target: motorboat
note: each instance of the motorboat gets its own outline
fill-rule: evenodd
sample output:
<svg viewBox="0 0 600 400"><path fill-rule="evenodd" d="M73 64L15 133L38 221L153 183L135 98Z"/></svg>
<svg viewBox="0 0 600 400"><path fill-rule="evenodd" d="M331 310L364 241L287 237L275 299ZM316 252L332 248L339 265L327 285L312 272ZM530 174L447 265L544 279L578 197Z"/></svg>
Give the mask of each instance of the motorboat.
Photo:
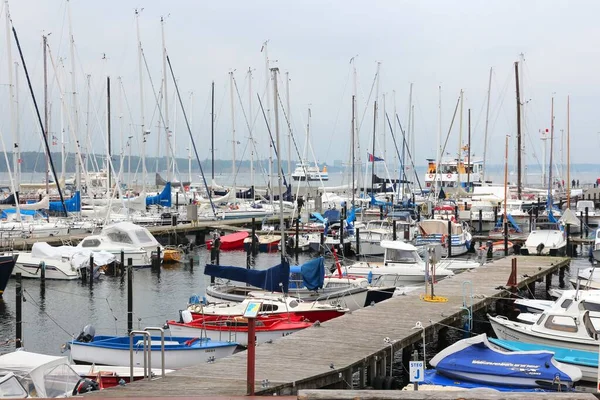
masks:
<svg viewBox="0 0 600 400"><path fill-rule="evenodd" d="M594 201L590 200L579 200L576 204L576 214L585 219L587 214L587 225L593 227L597 227L600 223L600 211L596 210L594 203Z"/></svg>
<svg viewBox="0 0 600 400"><path fill-rule="evenodd" d="M564 364L572 365L580 369L582 373L582 380L597 383L598 375L598 351L590 352L581 350L577 350L564 347L556 347L538 344L489 338L488 340L493 344L507 351L513 351L517 352L526 351L548 351L554 353L554 359Z"/></svg>
<svg viewBox="0 0 600 400"><path fill-rule="evenodd" d="M172 335L181 335L185 336L196 337L204 335L211 340L216 340L230 342L235 342L241 346L248 346L248 319L241 316L213 316L205 315L197 319L193 319L190 312L186 310L182 312L182 322L172 321L167 322ZM312 326L312 322L305 321L302 317L293 313L281 315L260 315L255 318L255 328L256 344L260 344L273 341L281 337L287 336L301 330Z"/></svg>
<svg viewBox="0 0 600 400"><path fill-rule="evenodd" d="M567 308L553 307L541 313L534 324L511 321L503 316L488 316L492 327L498 339L533 343L557 347L566 346L570 348L588 351L597 351L599 346L597 326L600 321L600 316L597 312L600 308L600 303L591 299L573 299Z"/></svg>
<svg viewBox="0 0 600 400"><path fill-rule="evenodd" d="M22 252L16 253L17 259L13 273L13 275L19 273L25 278L33 278L40 279L42 276L42 269L45 269L44 274L45 279L67 280L72 280L81 278L83 269L89 270L91 260L93 259L93 266L94 276L97 277L100 268L108 265L117 261L115 255L103 250L97 251L93 251L88 248L81 248L73 246L64 246L54 247L45 242L37 242L33 244L30 252Z"/></svg>
<svg viewBox="0 0 600 400"><path fill-rule="evenodd" d="M7 285L14 268L16 260L16 255L10 254L2 254L0 257L0 297L1 299Z"/></svg>
<svg viewBox="0 0 600 400"><path fill-rule="evenodd" d="M445 268L444 264L435 267L434 271L427 271L426 264L419 255L416 247L411 244L399 241L381 240L381 246L384 250L384 258L383 262L370 262L364 261L358 262L346 267L348 275L356 276L366 278L373 280L377 280L383 277L393 279L397 285L403 284L422 283L426 281L426 277L430 274L435 275L436 279L440 279L454 275L452 270Z"/></svg>
<svg viewBox="0 0 600 400"><path fill-rule="evenodd" d="M359 248L357 250L357 241L352 242L351 245L355 253L365 256L376 256L384 254L384 250L380 244L382 240L393 240L393 222L385 220L369 220L365 227L360 229L358 235Z"/></svg>
<svg viewBox="0 0 600 400"><path fill-rule="evenodd" d="M465 224L459 223L451 220L431 219L421 220L418 224L418 231L415 243L419 246L431 244L440 244L442 247L442 254L444 257L448 256L450 246L451 244L451 256L458 256L466 253L469 249L472 237ZM449 231L451 234L449 239L448 235Z"/></svg>
<svg viewBox="0 0 600 400"><path fill-rule="evenodd" d="M161 251L161 258L163 257L162 246L146 228L129 222L121 222L109 225L103 227L99 235L91 235L84 238L77 246L77 248L98 251L103 250L113 254L120 258L121 252L124 252L126 264L128 259L132 259L133 267L141 267L150 266L153 255L160 247Z"/></svg>
<svg viewBox="0 0 600 400"><path fill-rule="evenodd" d="M580 369L572 365L564 364L556 360L551 351L525 351L511 352L499 350L490 344L485 334L461 340L441 351L431 360L430 364L435 367L436 373L451 379L479 384L517 388L539 388L549 390L563 391L572 388L574 384L582 378L582 373Z"/></svg>
<svg viewBox="0 0 600 400"><path fill-rule="evenodd" d="M309 164L305 162L303 162L299 164L298 163L292 175L292 179L295 181L328 181L328 175L327 168L325 165L321 171L317 165L313 166L307 165Z"/></svg>
<svg viewBox="0 0 600 400"><path fill-rule="evenodd" d="M134 367L144 366L144 358L145 336L140 335L128 336L95 336L93 328L87 326L79 336L68 343L72 360L78 364L84 364L130 366L130 354L133 354ZM165 337L164 344L164 356L165 362L164 367L170 369L178 369L221 358L231 355L237 346L235 342L214 341L206 337L200 337L196 336L186 337ZM151 363L151 368L161 368L161 350L162 342L160 336L151 336L150 341ZM133 343L133 353L130 353L131 343Z"/></svg>
<svg viewBox="0 0 600 400"><path fill-rule="evenodd" d="M214 242L218 239L220 242L219 250L236 250L243 249L244 245L244 241L249 235L249 233L245 231L241 231L221 236L217 233L213 233L213 239L206 242L207 249L210 250L213 248Z"/></svg>
<svg viewBox="0 0 600 400"><path fill-rule="evenodd" d="M553 256L564 255L566 251L566 241L565 232L557 227L553 229L535 229L530 232L521 250L522 254L527 255L548 255Z"/></svg>
<svg viewBox="0 0 600 400"><path fill-rule="evenodd" d="M23 210L17 213L17 209L5 209L0 211L0 237L5 238L43 238L69 235L69 226L64 220L55 220L49 223L46 217L39 212L34 210ZM20 220L16 217L19 213Z"/></svg>
<svg viewBox="0 0 600 400"><path fill-rule="evenodd" d="M281 235L277 235L272 232L270 232L265 235L256 235L254 239L257 252L266 252L277 251L279 244L281 240ZM249 236L244 239L243 244L244 250L247 252L251 250L253 240L252 236Z"/></svg>
<svg viewBox="0 0 600 400"><path fill-rule="evenodd" d="M305 302L296 298L272 294L262 297L252 296L241 302L216 303L210 304L203 304L197 296L192 296L188 309L192 314L193 320L206 316L238 317L243 315L249 303L259 301L261 302L259 315L279 316L283 316L288 313L292 312L307 321L312 322L318 321L323 322L335 318L344 314L349 310L341 307L321 302Z"/></svg>
<svg viewBox="0 0 600 400"><path fill-rule="evenodd" d="M163 263L177 263L182 261L184 254L183 250L180 248L173 246L166 246L163 250Z"/></svg>
<svg viewBox="0 0 600 400"><path fill-rule="evenodd" d="M68 358L64 356L54 356L18 350L0 356L0 398L27 398L31 397L54 398L75 396L93 390L97 390L98 386L93 382L81 377L71 368Z"/></svg>

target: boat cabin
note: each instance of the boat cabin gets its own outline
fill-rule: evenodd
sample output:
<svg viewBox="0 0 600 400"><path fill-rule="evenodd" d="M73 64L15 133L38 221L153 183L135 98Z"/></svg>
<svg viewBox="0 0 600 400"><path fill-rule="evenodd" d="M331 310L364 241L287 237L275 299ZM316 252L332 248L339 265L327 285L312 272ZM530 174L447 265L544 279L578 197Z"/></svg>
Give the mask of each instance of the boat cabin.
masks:
<svg viewBox="0 0 600 400"><path fill-rule="evenodd" d="M99 235L89 236L83 239L79 246L86 248L91 248L100 246L102 242L110 242L116 245L123 245L126 247L138 247L151 248L161 246L150 232L145 228L129 222L121 222L104 227Z"/></svg>
<svg viewBox="0 0 600 400"><path fill-rule="evenodd" d="M385 249L384 258L384 265L395 264L410 264L421 263L422 259L419 255L416 247L408 243L397 241L381 240L381 246Z"/></svg>

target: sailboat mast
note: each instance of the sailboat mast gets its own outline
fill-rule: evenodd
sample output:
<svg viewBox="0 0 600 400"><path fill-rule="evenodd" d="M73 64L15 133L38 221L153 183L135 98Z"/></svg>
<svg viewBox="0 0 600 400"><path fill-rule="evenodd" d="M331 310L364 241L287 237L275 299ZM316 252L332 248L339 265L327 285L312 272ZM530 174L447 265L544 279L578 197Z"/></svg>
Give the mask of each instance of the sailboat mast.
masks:
<svg viewBox="0 0 600 400"><path fill-rule="evenodd" d="M442 126L442 113L441 102L442 104L441 96L442 90L441 86L438 86L438 128L437 151L436 171L435 178L435 189L434 198L436 201L439 194L442 178L440 169L441 161L441 148Z"/></svg>
<svg viewBox="0 0 600 400"><path fill-rule="evenodd" d="M277 163L278 177L279 199L279 206L281 238L285 238L285 227L283 215L283 208L282 177L281 162L280 141L280 137L278 115L278 101L277 74L279 70L278 68L272 68L273 80L274 106L275 129L276 135L276 143ZM282 262L285 260L286 254L285 246L281 246L281 256Z"/></svg>
<svg viewBox="0 0 600 400"><path fill-rule="evenodd" d="M402 153L402 158L401 162L402 168L402 172L400 176L402 180L402 190L401 195L404 199L405 191L406 171L406 151L410 150L411 136L411 127L413 122L412 119L412 102L413 88L413 84L411 81L409 92L409 100L408 121L408 125L407 129L409 145L407 147L403 145L401 155ZM395 110L394 111L394 120L395 118ZM395 103L393 108L395 109Z"/></svg>
<svg viewBox="0 0 600 400"><path fill-rule="evenodd" d="M146 138L147 133L145 127L144 104L143 78L142 49L142 45L140 36L139 21L139 12L136 8L135 12L136 18L136 26L138 46L138 59L139 75L140 97L141 126L142 136L142 147L141 151L142 155L142 192L145 193L146 189L146 173L147 175L145 158Z"/></svg>
<svg viewBox="0 0 600 400"><path fill-rule="evenodd" d="M49 129L49 123L48 96L47 73L47 37L45 34L43 37L43 59L44 81L44 130L44 134L47 142L48 141ZM46 194L49 195L49 154L46 154L45 180L46 182ZM59 182L56 182L58 187Z"/></svg>
<svg viewBox="0 0 600 400"><path fill-rule="evenodd" d="M20 146L18 140L20 133L19 108L19 66L18 62L14 62L15 74L15 137L16 139L13 146L13 155L16 155L17 159L17 165L14 171L13 171L16 178L15 189L18 192L20 192L21 165L22 162L21 157Z"/></svg>
<svg viewBox="0 0 600 400"><path fill-rule="evenodd" d="M505 144L505 155L504 178L504 202L503 225L503 229L507 229L507 204L508 170L508 157L509 139L509 135L506 135ZM506 232L505 235L506 238Z"/></svg>
<svg viewBox="0 0 600 400"><path fill-rule="evenodd" d="M18 201L18 194L20 190L19 163L19 139L16 127L17 123L15 113L15 88L13 85L13 63L12 59L10 25L11 24L9 6L8 0L5 0L6 33L7 47L8 79L9 77L9 100L10 120L10 124L13 140L13 149L12 153L13 163L13 169L15 185L15 197Z"/></svg>
<svg viewBox="0 0 600 400"><path fill-rule="evenodd" d="M254 155L255 157L254 149L255 143L253 137L252 131L249 132L251 147L250 145L251 155L250 173L251 175L251 192L253 197L252 199L254 202ZM252 70L249 66L248 70L249 90L249 99L248 108L249 112L248 112L251 121L253 120L252 107Z"/></svg>
<svg viewBox="0 0 600 400"><path fill-rule="evenodd" d="M547 211L552 212L552 207L553 203L552 199L553 185L552 173L553 157L553 150L554 128L554 97L552 97L551 108L551 117L550 140L550 148L549 161L548 184L548 197L549 199L548 204L551 208Z"/></svg>
<svg viewBox="0 0 600 400"><path fill-rule="evenodd" d="M462 145L463 123L463 116L464 92L461 88L460 95L460 106L459 129L459 139L458 143L457 166L457 186L460 187L461 185L461 174L462 152Z"/></svg>
<svg viewBox="0 0 600 400"><path fill-rule="evenodd" d="M469 189L471 185L470 182L470 176L471 170L473 167L473 163L471 159L471 110L469 107L468 112L468 134L467 153L468 151L467 158L468 162L466 163L467 169L467 188Z"/></svg>
<svg viewBox="0 0 600 400"><path fill-rule="evenodd" d="M486 111L485 130L484 137L483 163L482 180L482 184L485 184L486 180L486 165L487 153L488 135L489 119L490 101L491 91L491 87L493 68L490 68L489 78L488 83L487 102Z"/></svg>
<svg viewBox="0 0 600 400"><path fill-rule="evenodd" d="M68 16L69 27L70 47L71 78L72 97L73 119L73 128L75 136L79 135L79 119L77 103L76 77L75 72L75 62L74 39L71 17L71 11L70 0L67 0ZM79 158L75 156L76 174L76 183L77 191L81 190L81 166L79 162Z"/></svg>
<svg viewBox="0 0 600 400"><path fill-rule="evenodd" d="M60 136L61 158L61 173L60 180L64 179L65 175L66 166L65 151L65 139L64 134L65 130L64 125L64 114L65 110L64 101L64 94L61 90L60 95ZM61 74L64 79L66 77L64 74L64 65L61 58L60 63L60 72L63 72L56 78L61 80Z"/></svg>
<svg viewBox="0 0 600 400"><path fill-rule="evenodd" d="M567 200L567 208L570 208L570 95L567 98L567 157L567 194L566 192Z"/></svg>
<svg viewBox="0 0 600 400"><path fill-rule="evenodd" d="M371 189L371 194L374 195L374 185L375 171L374 167L375 163L375 154L376 134L377 120L377 116L378 104L377 106L379 91L379 74L381 62L377 62L376 79L376 91L374 105L373 125L372 150L371 166L372 170Z"/></svg>
<svg viewBox="0 0 600 400"><path fill-rule="evenodd" d="M112 164L111 159L112 154L111 153L111 105L110 82L110 76L107 76L106 79L107 88L106 86L107 94L107 122L106 120L107 128L107 197L110 197L112 174L111 168Z"/></svg>
<svg viewBox="0 0 600 400"><path fill-rule="evenodd" d="M355 191L354 187L355 183L355 137L354 133L355 129L355 97L353 94L352 99L352 109L351 132L351 159L352 181L352 202L351 204L353 208L355 204Z"/></svg>
<svg viewBox="0 0 600 400"><path fill-rule="evenodd" d="M166 154L167 167L166 178L167 182L171 181L171 136L169 120L168 95L167 75L166 58L167 56L165 40L164 21L164 17L161 17L161 30L163 53L162 51L163 65L163 87L164 107L165 111L164 116L164 128L167 136L166 143L167 143Z"/></svg>
<svg viewBox="0 0 600 400"><path fill-rule="evenodd" d="M188 180L191 185L192 181L192 155L191 150L192 152L192 146L191 139L190 139L188 147ZM193 128L193 98L194 100L193 92L190 92L190 123L192 130ZM177 105L176 101L174 105Z"/></svg>
<svg viewBox="0 0 600 400"><path fill-rule="evenodd" d="M267 103L267 111L266 109L268 125L267 134L271 126L271 112L269 92L271 76L270 75L269 63L268 52L268 40L263 43L262 51L264 52L265 68L266 89L265 93L267 93L266 99ZM268 183L268 188L272 195L273 189L272 174L273 154L272 156L273 150L272 142L269 138L269 148ZM273 196L269 196L270 204L274 204L272 200ZM275 98L275 105L277 105L277 101Z"/></svg>
<svg viewBox="0 0 600 400"><path fill-rule="evenodd" d="M211 182L211 186L214 182L214 168L215 164L214 153L214 124L215 120L214 111L214 90L215 86L214 81L212 81L211 88L211 177L212 181Z"/></svg>
<svg viewBox="0 0 600 400"><path fill-rule="evenodd" d="M526 116L525 112L526 110L525 106L527 102L524 92L524 86L523 82L524 76L523 70L525 61L524 55L522 52L520 55L520 62L519 67L520 71L519 78L519 87L521 103L521 125L526 127L527 125L525 117ZM523 172L522 177L522 186L527 186L527 180L528 171L527 162L526 141L522 137L521 146L519 150L523 157L522 162L522 168ZM523 132L523 135L526 135L526 132Z"/></svg>
<svg viewBox="0 0 600 400"><path fill-rule="evenodd" d="M521 177L522 169L521 142L521 103L519 81L519 62L514 62L515 72L516 93L517 113L517 197L520 201L522 197L522 175Z"/></svg>
<svg viewBox="0 0 600 400"><path fill-rule="evenodd" d="M233 88L234 84L233 71L229 73L230 77L230 93L231 107L232 139L232 169L233 185L234 201L235 203L236 189L236 143L235 130L234 97L234 93Z"/></svg>
<svg viewBox="0 0 600 400"><path fill-rule="evenodd" d="M288 181L291 182L292 180L291 173L292 175L291 164L291 156L292 154L291 149L292 145L291 138L292 134L291 125L291 118L290 97L290 93L289 84L290 80L289 76L289 72L286 72L286 100L287 114L288 122L287 120L288 132L288 141L287 146L288 150L287 169L288 177L289 175Z"/></svg>

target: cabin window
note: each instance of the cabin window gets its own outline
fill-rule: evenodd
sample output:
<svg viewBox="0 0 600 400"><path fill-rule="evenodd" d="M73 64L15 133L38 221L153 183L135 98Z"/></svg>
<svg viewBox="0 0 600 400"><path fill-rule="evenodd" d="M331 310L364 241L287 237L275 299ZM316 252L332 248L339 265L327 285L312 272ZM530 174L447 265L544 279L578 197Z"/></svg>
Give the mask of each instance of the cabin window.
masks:
<svg viewBox="0 0 600 400"><path fill-rule="evenodd" d="M85 239L81 244L82 247L98 247L100 244L100 240L96 239Z"/></svg>
<svg viewBox="0 0 600 400"><path fill-rule="evenodd" d="M544 313L543 315L542 313L539 318L536 322L536 325L541 325L541 324L543 321L545 317Z"/></svg>
<svg viewBox="0 0 600 400"><path fill-rule="evenodd" d="M107 234L107 236L112 242L121 243L131 244L133 243L131 239L127 233L120 231L112 231Z"/></svg>
<svg viewBox="0 0 600 400"><path fill-rule="evenodd" d="M577 327L573 318L564 316L553 315L548 317L544 325L548 329L559 331L577 333Z"/></svg>
<svg viewBox="0 0 600 400"><path fill-rule="evenodd" d="M154 242L153 237L150 236L146 230L140 229L135 231L136 238L138 239L140 243L150 243Z"/></svg>
<svg viewBox="0 0 600 400"><path fill-rule="evenodd" d="M387 262L408 263L414 263L418 261L417 255L416 251L412 250L388 249L387 248L386 259Z"/></svg>
<svg viewBox="0 0 600 400"><path fill-rule="evenodd" d="M277 305L269 304L262 304L260 310L262 312L271 312L279 310Z"/></svg>
<svg viewBox="0 0 600 400"><path fill-rule="evenodd" d="M585 310L587 310L591 312L600 312L600 304L598 303L596 303L584 301L583 304L584 311Z"/></svg>
<svg viewBox="0 0 600 400"><path fill-rule="evenodd" d="M572 304L573 300L571 299L567 299L563 301L561 305L561 308L566 309Z"/></svg>

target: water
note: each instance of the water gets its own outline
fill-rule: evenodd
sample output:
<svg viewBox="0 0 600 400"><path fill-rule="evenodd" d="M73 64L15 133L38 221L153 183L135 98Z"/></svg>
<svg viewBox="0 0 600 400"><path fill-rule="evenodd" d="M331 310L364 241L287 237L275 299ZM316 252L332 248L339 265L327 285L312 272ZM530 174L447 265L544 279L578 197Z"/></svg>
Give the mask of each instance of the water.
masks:
<svg viewBox="0 0 600 400"><path fill-rule="evenodd" d="M46 281L45 290L41 288L39 280L23 279L24 296L23 311L23 339L26 350L54 355L61 355L61 346L79 333L85 324L92 324L96 329L96 334L127 335L127 279L106 276L94 283L93 289L79 281ZM153 272L148 268L135 270L133 281L133 314L134 329L150 326L163 326L167 319L179 319L178 310L186 308L189 297L193 294L202 295L211 278L203 274L203 267L210 259L209 252L203 249L194 254L195 262L193 270L186 264L176 264L172 266L163 266L159 273ZM15 327L15 281L11 279L0 302L0 354L14 349ZM246 253L242 251L221 252L220 265L246 266ZM280 263L279 253L260 253L256 258L256 269L264 269ZM303 255L300 262L308 257Z"/></svg>

